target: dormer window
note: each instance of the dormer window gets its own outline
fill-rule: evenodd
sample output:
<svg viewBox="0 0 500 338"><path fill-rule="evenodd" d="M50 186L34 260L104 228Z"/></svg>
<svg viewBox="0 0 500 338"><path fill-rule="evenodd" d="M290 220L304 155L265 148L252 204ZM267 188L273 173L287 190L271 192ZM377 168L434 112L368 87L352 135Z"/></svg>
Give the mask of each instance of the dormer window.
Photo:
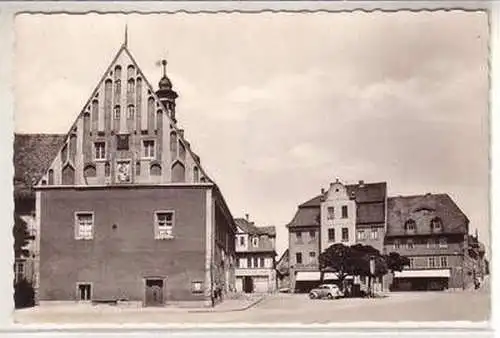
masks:
<svg viewBox="0 0 500 338"><path fill-rule="evenodd" d="M437 217L431 220L431 230L434 231L438 232L442 231L442 220L438 217Z"/></svg>
<svg viewBox="0 0 500 338"><path fill-rule="evenodd" d="M259 246L258 245L258 237L253 237L252 240L252 245L255 247Z"/></svg>
<svg viewBox="0 0 500 338"><path fill-rule="evenodd" d="M414 232L416 229L416 224L414 220L413 219L409 219L405 224L405 230L409 232Z"/></svg>

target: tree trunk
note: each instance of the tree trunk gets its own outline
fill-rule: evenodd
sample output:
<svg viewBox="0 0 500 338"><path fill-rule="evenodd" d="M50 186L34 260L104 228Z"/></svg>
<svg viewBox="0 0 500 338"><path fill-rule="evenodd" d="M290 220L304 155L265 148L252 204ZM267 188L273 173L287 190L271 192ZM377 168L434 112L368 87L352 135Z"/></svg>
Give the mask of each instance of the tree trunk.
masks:
<svg viewBox="0 0 500 338"><path fill-rule="evenodd" d="M368 294L371 298L372 294L372 277L370 274L368 277Z"/></svg>

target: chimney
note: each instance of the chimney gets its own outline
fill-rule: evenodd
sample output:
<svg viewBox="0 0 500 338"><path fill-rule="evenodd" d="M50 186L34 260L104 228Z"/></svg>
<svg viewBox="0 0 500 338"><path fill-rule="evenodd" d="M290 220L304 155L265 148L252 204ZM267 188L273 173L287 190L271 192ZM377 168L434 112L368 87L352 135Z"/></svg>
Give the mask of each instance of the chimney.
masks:
<svg viewBox="0 0 500 338"><path fill-rule="evenodd" d="M245 217L246 221L249 221L249 214L247 213L246 212Z"/></svg>

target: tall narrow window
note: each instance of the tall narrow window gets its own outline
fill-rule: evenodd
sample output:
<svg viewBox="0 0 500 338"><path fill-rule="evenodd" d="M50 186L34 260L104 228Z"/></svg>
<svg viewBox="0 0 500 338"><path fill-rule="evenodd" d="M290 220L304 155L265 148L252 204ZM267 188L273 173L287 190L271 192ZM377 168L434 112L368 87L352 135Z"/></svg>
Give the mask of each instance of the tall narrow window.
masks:
<svg viewBox="0 0 500 338"><path fill-rule="evenodd" d="M348 218L348 206L342 206L342 218Z"/></svg>
<svg viewBox="0 0 500 338"><path fill-rule="evenodd" d="M329 220L333 220L334 218L334 207L327 207L327 219Z"/></svg>
<svg viewBox="0 0 500 338"><path fill-rule="evenodd" d="M93 121L97 121L98 119L98 100L96 99L95 98L92 102L92 106L91 111L92 119Z"/></svg>
<svg viewBox="0 0 500 338"><path fill-rule="evenodd" d="M400 241L399 239L395 239L393 243L394 250L395 249L399 249L400 247Z"/></svg>
<svg viewBox="0 0 500 338"><path fill-rule="evenodd" d="M155 142L152 140L144 140L143 143L143 157L151 159L151 158L155 158Z"/></svg>
<svg viewBox="0 0 500 338"><path fill-rule="evenodd" d="M432 268L436 267L436 262L435 257L429 257L428 260L428 265L431 269Z"/></svg>
<svg viewBox="0 0 500 338"><path fill-rule="evenodd" d="M114 79L117 80L121 79L121 71L122 69L120 65L116 65L114 71Z"/></svg>
<svg viewBox="0 0 500 338"><path fill-rule="evenodd" d="M257 236L256 236L252 238L252 243L253 247L258 247L259 243L259 240Z"/></svg>
<svg viewBox="0 0 500 338"><path fill-rule="evenodd" d="M53 185L54 183L54 171L51 169L49 169L48 174L48 185Z"/></svg>
<svg viewBox="0 0 500 338"><path fill-rule="evenodd" d="M407 242L407 249L413 249L414 247L414 243L412 239L408 239Z"/></svg>
<svg viewBox="0 0 500 338"><path fill-rule="evenodd" d="M251 268L252 266L252 260L249 256L247 259L247 268Z"/></svg>
<svg viewBox="0 0 500 338"><path fill-rule="evenodd" d="M312 230L310 230L309 233L310 240L313 241L316 239L316 231Z"/></svg>
<svg viewBox="0 0 500 338"><path fill-rule="evenodd" d="M302 253L298 252L296 254L296 263L298 264L302 264Z"/></svg>
<svg viewBox="0 0 500 338"><path fill-rule="evenodd" d="M448 267L448 260L446 256L441 256L440 259L440 263L441 267Z"/></svg>
<svg viewBox="0 0 500 338"><path fill-rule="evenodd" d="M170 149L172 153L176 155L177 151L177 136L174 130L170 134ZM175 156L174 157L175 159Z"/></svg>
<svg viewBox="0 0 500 338"><path fill-rule="evenodd" d="M239 239L240 241L240 246L244 246L245 244L245 239L242 235Z"/></svg>
<svg viewBox="0 0 500 338"><path fill-rule="evenodd" d="M262 256L260 259L260 267L263 268L265 267L265 260Z"/></svg>
<svg viewBox="0 0 500 338"><path fill-rule="evenodd" d="M194 167L193 170L193 178L194 182L198 182L199 180L199 171L198 167Z"/></svg>
<svg viewBox="0 0 500 338"><path fill-rule="evenodd" d="M119 104L118 106L117 104L114 108L114 119L120 119L121 115L121 112Z"/></svg>
<svg viewBox="0 0 500 338"><path fill-rule="evenodd" d="M253 267L256 268L258 267L258 259L259 258L255 257L253 259Z"/></svg>
<svg viewBox="0 0 500 338"><path fill-rule="evenodd" d="M111 163L107 162L105 164L105 176L108 177L111 175L111 171L110 164Z"/></svg>
<svg viewBox="0 0 500 338"><path fill-rule="evenodd" d="M127 118L129 119L133 119L135 115L135 109L134 105L131 105L131 104L127 106Z"/></svg>
<svg viewBox="0 0 500 338"><path fill-rule="evenodd" d="M302 241L302 233L303 232L300 231L296 232L296 241L299 243L303 242Z"/></svg>
<svg viewBox="0 0 500 338"><path fill-rule="evenodd" d="M129 79L127 82L127 101L129 102L133 102L134 97L135 93L135 80L133 79Z"/></svg>
<svg viewBox="0 0 500 338"><path fill-rule="evenodd" d="M435 240L431 238L432 239L428 239L427 242L427 248L434 248L435 246Z"/></svg>
<svg viewBox="0 0 500 338"><path fill-rule="evenodd" d="M170 211L160 212L155 212L155 239L167 239L173 237L174 219L174 212Z"/></svg>
<svg viewBox="0 0 500 338"><path fill-rule="evenodd" d="M329 230L328 228L328 241L330 242L334 242L335 240L335 230L334 228L330 228Z"/></svg>
<svg viewBox="0 0 500 338"><path fill-rule="evenodd" d="M409 267L411 268L415 268L415 259L413 257L409 257Z"/></svg>
<svg viewBox="0 0 500 338"><path fill-rule="evenodd" d="M95 155L95 159L98 160L102 160L106 159L105 142L96 142L94 143Z"/></svg>
<svg viewBox="0 0 500 338"><path fill-rule="evenodd" d="M349 229L347 228L342 228L342 242L348 242L349 240Z"/></svg>
<svg viewBox="0 0 500 338"><path fill-rule="evenodd" d="M93 238L94 214L91 212L76 212L75 215L75 239L88 240Z"/></svg>
<svg viewBox="0 0 500 338"><path fill-rule="evenodd" d="M127 70L127 78L129 78L129 79L135 76L135 69L134 65L128 65Z"/></svg>
<svg viewBox="0 0 500 338"><path fill-rule="evenodd" d="M142 162L138 161L136 163L136 173L135 171L136 176L142 175L141 174L141 163Z"/></svg>
<svg viewBox="0 0 500 338"><path fill-rule="evenodd" d="M136 99L137 115L139 116L140 112L141 113L142 95L142 80L141 78L137 78L136 87Z"/></svg>
<svg viewBox="0 0 500 338"><path fill-rule="evenodd" d="M115 83L115 89L114 98L116 103L119 103L121 99L121 82L120 80L116 80Z"/></svg>
<svg viewBox="0 0 500 338"><path fill-rule="evenodd" d="M372 229L371 227L370 238L372 240L377 240L378 238L378 229L374 227Z"/></svg>
<svg viewBox="0 0 500 338"><path fill-rule="evenodd" d="M414 232L416 228L416 224L414 220L413 219L409 219L405 224L405 229L409 232Z"/></svg>
<svg viewBox="0 0 500 338"><path fill-rule="evenodd" d="M365 240L365 230L358 230L357 233L357 240L360 241Z"/></svg>

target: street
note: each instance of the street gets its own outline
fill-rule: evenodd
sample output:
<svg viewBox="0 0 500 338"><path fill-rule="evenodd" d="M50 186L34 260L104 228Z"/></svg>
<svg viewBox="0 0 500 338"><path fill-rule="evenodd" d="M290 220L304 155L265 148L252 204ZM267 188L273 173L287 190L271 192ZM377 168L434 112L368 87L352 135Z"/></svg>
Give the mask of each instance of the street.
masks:
<svg viewBox="0 0 500 338"><path fill-rule="evenodd" d="M367 322L428 321L488 321L490 311L490 300L488 291L476 291L442 292L413 292L389 293L387 297L367 299L309 300L306 294L279 294L269 295L262 301L253 307L243 311L195 313L180 310L161 308L120 309L111 307L97 310L85 309L76 311L64 311L56 312L38 308L16 311L14 316L16 323L121 323L191 323L195 324L226 323L240 323L263 324L280 323L313 324L342 323L363 321Z"/></svg>

